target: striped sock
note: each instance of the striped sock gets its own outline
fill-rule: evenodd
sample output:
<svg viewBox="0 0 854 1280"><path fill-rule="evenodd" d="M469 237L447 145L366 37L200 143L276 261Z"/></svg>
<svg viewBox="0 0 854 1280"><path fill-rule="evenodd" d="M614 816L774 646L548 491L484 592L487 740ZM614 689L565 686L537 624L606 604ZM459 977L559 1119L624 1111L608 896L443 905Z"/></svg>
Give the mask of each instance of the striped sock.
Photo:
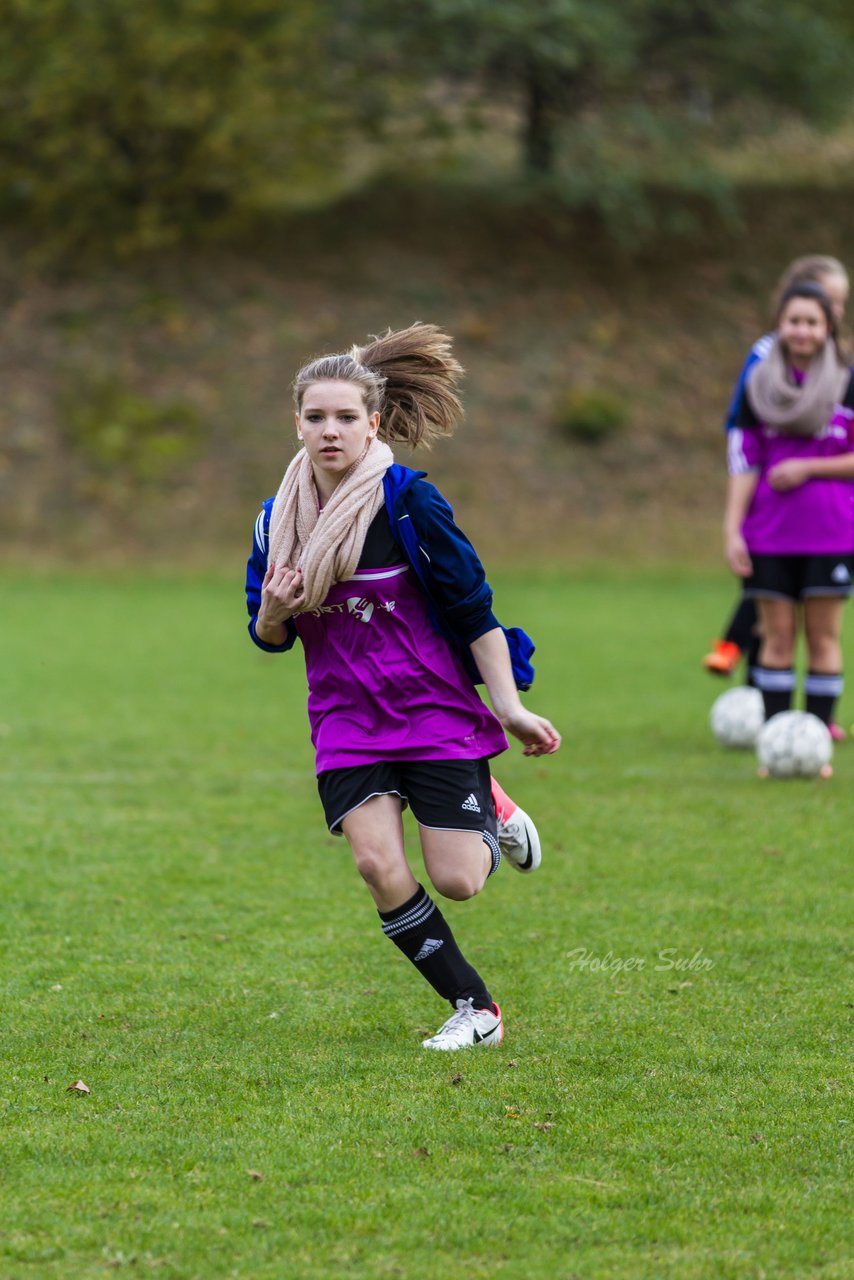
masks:
<svg viewBox="0 0 854 1280"><path fill-rule="evenodd" d="M842 694L844 686L843 673L826 674L809 671L805 680L806 711L816 716L828 725L832 722L837 701Z"/></svg>
<svg viewBox="0 0 854 1280"><path fill-rule="evenodd" d="M391 911L379 913L384 933L407 957L441 997L455 1006L458 999L472 999L474 1008L494 1008L493 1001L477 971L465 960L441 911L420 884L415 894L401 906Z"/></svg>
<svg viewBox="0 0 854 1280"><path fill-rule="evenodd" d="M499 844L497 838L488 830L482 831L482 837L488 848L491 858L491 867L487 875L487 879L496 873L499 867L501 860L501 853Z"/></svg>
<svg viewBox="0 0 854 1280"><path fill-rule="evenodd" d="M759 688L763 697L766 720L779 713L790 709L795 685L795 671L791 668L780 669L757 665L753 670L755 687Z"/></svg>

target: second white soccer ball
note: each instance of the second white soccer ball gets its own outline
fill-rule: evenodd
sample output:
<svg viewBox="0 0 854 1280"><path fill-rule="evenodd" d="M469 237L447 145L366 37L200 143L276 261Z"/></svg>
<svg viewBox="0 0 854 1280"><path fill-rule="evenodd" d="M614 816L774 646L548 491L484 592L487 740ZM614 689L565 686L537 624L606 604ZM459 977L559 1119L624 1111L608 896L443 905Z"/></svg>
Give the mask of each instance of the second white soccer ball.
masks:
<svg viewBox="0 0 854 1280"><path fill-rule="evenodd" d="M833 742L827 726L815 715L799 711L780 712L768 720L758 734L756 743L759 765L775 778L816 777L831 760L833 752Z"/></svg>
<svg viewBox="0 0 854 1280"><path fill-rule="evenodd" d="M726 690L715 700L710 713L710 726L714 736L723 746L733 749L744 749L753 747L764 720L764 703L760 691L747 685Z"/></svg>

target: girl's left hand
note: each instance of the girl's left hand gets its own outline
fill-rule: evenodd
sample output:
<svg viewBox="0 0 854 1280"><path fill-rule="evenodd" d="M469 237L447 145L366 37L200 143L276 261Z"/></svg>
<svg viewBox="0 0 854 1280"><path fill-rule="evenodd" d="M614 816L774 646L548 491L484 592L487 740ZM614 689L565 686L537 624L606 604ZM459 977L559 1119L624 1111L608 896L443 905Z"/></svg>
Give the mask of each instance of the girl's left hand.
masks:
<svg viewBox="0 0 854 1280"><path fill-rule="evenodd" d="M767 476L769 485L777 492L788 492L801 486L811 478L809 461L805 459L788 459L778 463L769 470Z"/></svg>
<svg viewBox="0 0 854 1280"><path fill-rule="evenodd" d="M524 745L523 754L527 756L539 756L556 752L561 744L561 735L545 718L535 714L520 706L516 711L501 721L505 730L520 740Z"/></svg>

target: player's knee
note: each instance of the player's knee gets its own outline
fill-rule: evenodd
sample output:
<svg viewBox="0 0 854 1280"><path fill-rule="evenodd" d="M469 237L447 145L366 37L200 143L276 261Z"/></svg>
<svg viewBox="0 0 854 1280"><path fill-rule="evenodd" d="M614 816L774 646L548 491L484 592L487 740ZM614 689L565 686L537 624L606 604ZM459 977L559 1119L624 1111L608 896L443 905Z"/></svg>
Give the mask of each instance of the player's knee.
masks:
<svg viewBox="0 0 854 1280"><path fill-rule="evenodd" d="M431 877L435 890L446 898L457 901L465 901L477 895L482 889L486 878L479 873L462 868L453 868Z"/></svg>
<svg viewBox="0 0 854 1280"><path fill-rule="evenodd" d="M762 663L775 667L783 667L791 665L793 658L793 643L786 637L776 637L766 637L762 654Z"/></svg>
<svg viewBox="0 0 854 1280"><path fill-rule="evenodd" d="M834 634L822 633L808 636L808 647L811 666L824 666L838 658L839 642Z"/></svg>
<svg viewBox="0 0 854 1280"><path fill-rule="evenodd" d="M382 890L392 872L394 861L382 849L374 847L367 847L354 851L355 862L360 875L367 885L378 890Z"/></svg>

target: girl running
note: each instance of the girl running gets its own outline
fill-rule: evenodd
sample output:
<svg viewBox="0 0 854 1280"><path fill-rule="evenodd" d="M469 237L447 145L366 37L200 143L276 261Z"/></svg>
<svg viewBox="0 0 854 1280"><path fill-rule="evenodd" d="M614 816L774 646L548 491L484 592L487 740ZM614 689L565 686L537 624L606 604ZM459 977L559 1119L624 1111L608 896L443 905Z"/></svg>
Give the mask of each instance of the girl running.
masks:
<svg viewBox="0 0 854 1280"><path fill-rule="evenodd" d="M503 1039L502 1015L479 973L467 962L436 902L415 879L404 855L402 810L409 805L417 821L426 872L436 892L458 902L476 895L499 864L502 846L521 871L540 861L535 827L499 788L494 802L488 759L507 749L506 731L520 740L528 757L556 752L561 737L549 721L523 707L517 690L531 685L533 645L522 630L501 628L492 610L492 593L474 549L456 525L449 505L424 474L395 463L389 442L401 441L414 448L451 433L463 411L456 390L463 371L451 353L451 340L435 326L418 323L341 354L318 358L301 369L294 382L296 432L301 448L257 520L246 585L250 635L261 648L280 653L302 641L309 685L308 707L320 796L330 832L346 837L377 908L383 931L455 1012L423 1046L440 1051L494 1045ZM474 687L482 679L494 710L487 708Z"/></svg>
<svg viewBox="0 0 854 1280"><path fill-rule="evenodd" d="M730 569L745 581L745 594L758 602L761 645L754 679L764 698L766 718L790 707L795 684L794 657L801 608L809 665L805 684L806 708L829 725L843 686L841 642L842 610L854 566L854 379L837 346L837 323L830 300L819 285L795 282L782 294L770 350L749 370L728 441L730 479L725 519L725 550Z"/></svg>

